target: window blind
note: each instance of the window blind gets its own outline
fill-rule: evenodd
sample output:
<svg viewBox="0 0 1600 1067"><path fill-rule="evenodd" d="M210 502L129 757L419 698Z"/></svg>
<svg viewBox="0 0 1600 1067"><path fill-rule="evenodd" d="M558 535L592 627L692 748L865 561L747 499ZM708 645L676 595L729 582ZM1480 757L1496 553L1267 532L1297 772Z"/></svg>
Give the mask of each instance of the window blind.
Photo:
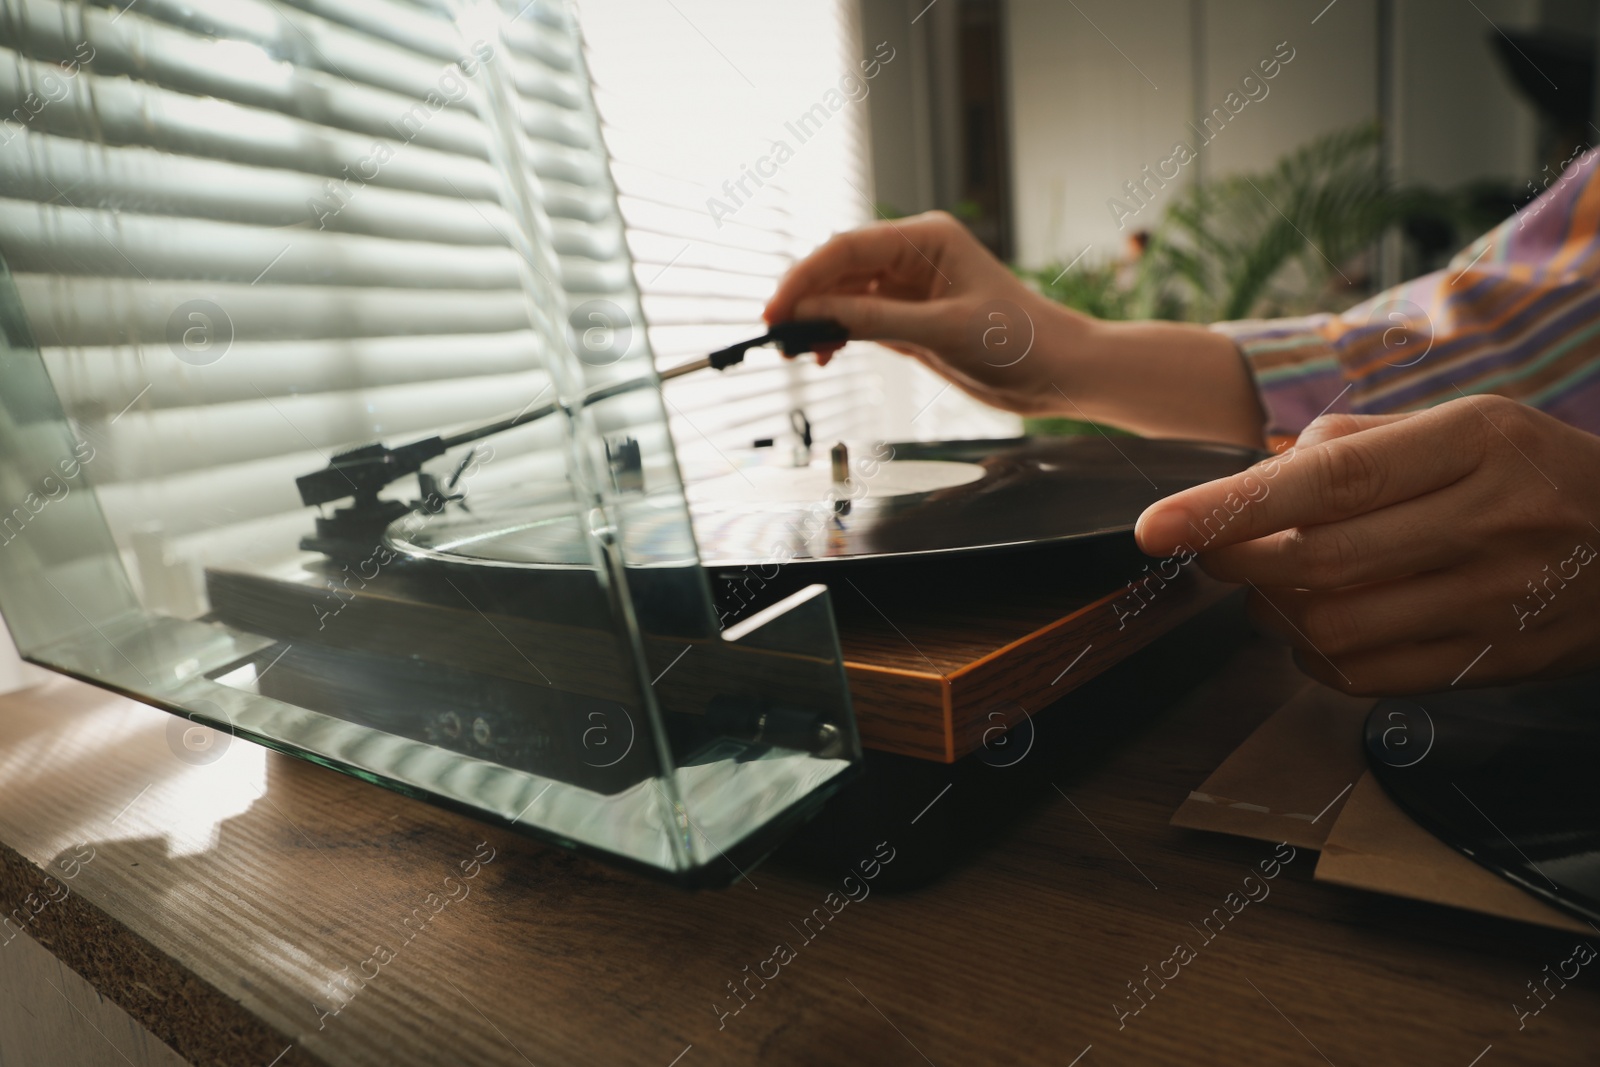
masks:
<svg viewBox="0 0 1600 1067"><path fill-rule="evenodd" d="M91 470L109 521L151 606L185 615L203 609L200 570L273 539L291 547L309 522L292 482L339 448L379 436L394 443L451 424L495 417L547 390L518 282L513 224L498 203L485 130L465 100L474 64L501 63L511 74L570 304L609 299L638 316L627 281L632 267L661 367L748 335L771 286L799 253L867 215L863 109L842 108L801 154L730 219L714 219L706 201L771 135L860 59L849 0L716 15L681 4L583 4L588 57L554 31L571 12L546 0L508 2L505 41L462 44L442 7L419 0L136 0L121 7L73 0L14 0L0 12L0 248L69 414L103 457ZM691 476L725 470L731 452L782 430L789 409L802 407L824 437L871 433L865 375L771 362L733 375L688 377L667 387L676 440ZM484 468L476 492L562 471L554 424L518 430L549 445ZM718 51L743 56L751 76L716 70ZM593 67L605 140L592 110L589 64Z"/></svg>
<svg viewBox="0 0 1600 1067"><path fill-rule="evenodd" d="M760 309L787 268L833 233L860 225L872 217L866 100L873 49L859 38L854 0L732 5L694 0L639 4L584 0L579 6L599 108L653 346L665 366L761 332ZM877 381L861 353L851 352L825 370L806 360L784 363L759 353L737 375L684 377L664 386L680 458L690 477L727 471L729 459L717 454L788 432L788 411L803 409L820 442L877 435Z"/></svg>

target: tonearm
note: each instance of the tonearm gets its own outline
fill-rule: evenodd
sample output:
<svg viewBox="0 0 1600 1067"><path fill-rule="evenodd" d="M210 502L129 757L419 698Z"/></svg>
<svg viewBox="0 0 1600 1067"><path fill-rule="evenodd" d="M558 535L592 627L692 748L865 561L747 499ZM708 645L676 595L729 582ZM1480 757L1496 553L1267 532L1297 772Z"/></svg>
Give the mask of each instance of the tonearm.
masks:
<svg viewBox="0 0 1600 1067"><path fill-rule="evenodd" d="M549 416L562 408L560 400L527 407L515 414L444 435L434 435L396 446L376 442L339 452L321 469L295 479L303 504L318 506L353 497L352 503L316 520L316 534L302 540L302 548L338 555L356 551L363 555L379 542L387 525L415 510L437 512L444 507L465 463L443 488L422 470L424 464L456 447L496 435ZM709 368L722 371L743 361L749 349L775 343L789 357L848 340L847 329L830 319L792 321L773 325L767 333L658 373L661 382ZM584 406L654 384L651 377L640 377L596 387L580 399ZM412 473L422 479L422 498L411 503L379 497L381 490Z"/></svg>

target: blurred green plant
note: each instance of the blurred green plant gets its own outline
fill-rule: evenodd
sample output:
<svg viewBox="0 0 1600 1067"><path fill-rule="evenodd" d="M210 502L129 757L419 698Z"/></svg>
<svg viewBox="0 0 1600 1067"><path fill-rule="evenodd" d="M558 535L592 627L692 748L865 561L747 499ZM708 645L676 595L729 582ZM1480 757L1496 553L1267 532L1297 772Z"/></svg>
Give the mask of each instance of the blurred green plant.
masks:
<svg viewBox="0 0 1600 1067"><path fill-rule="evenodd" d="M1024 417L1023 422L1023 433L1028 436L1073 436L1100 433L1110 436L1137 436L1125 430L1084 420L1056 417Z"/></svg>
<svg viewBox="0 0 1600 1067"><path fill-rule="evenodd" d="M1016 273L1034 285L1043 296L1101 319L1166 318L1182 318L1181 307L1169 299L1164 307L1153 307L1151 282L1154 273L1141 269L1131 271L1115 263L1095 263L1066 269L1057 265L1033 271L1016 267Z"/></svg>
<svg viewBox="0 0 1600 1067"><path fill-rule="evenodd" d="M1298 312L1335 303L1353 303L1369 289L1371 271L1355 264L1358 257L1370 259L1376 239L1403 217L1406 195L1391 188L1382 175L1378 156L1379 128L1368 125L1322 137L1288 154L1265 174L1232 176L1186 190L1168 210L1140 264L1143 273L1154 275L1156 287L1175 294L1191 320L1206 321Z"/></svg>
<svg viewBox="0 0 1600 1067"><path fill-rule="evenodd" d="M1450 254L1510 213L1515 198L1499 185L1475 183L1450 191L1391 184L1383 175L1380 155L1381 133L1377 124L1365 124L1315 139L1286 155L1268 170L1191 185L1172 202L1153 231L1144 236L1142 253L1128 261L1013 269L1045 297L1103 319L1164 319L1206 322L1343 309L1374 293L1379 238L1391 231L1401 234L1405 263L1418 272L1439 268ZM1097 429L1091 424L1069 419L1030 419L1025 422L1029 433L1084 433Z"/></svg>
<svg viewBox="0 0 1600 1067"><path fill-rule="evenodd" d="M969 224L980 220L984 214L982 205L978 201L971 199L963 199L955 203L950 210L955 217Z"/></svg>
<svg viewBox="0 0 1600 1067"><path fill-rule="evenodd" d="M1016 271L1047 297L1103 319L1156 318L1204 322L1342 309L1373 292L1377 242L1395 227L1407 241L1409 260L1425 270L1509 213L1511 203L1500 189L1474 185L1450 192L1388 183L1380 167L1381 130L1371 123L1320 137L1293 151L1264 172L1236 175L1189 187L1170 204L1135 262L1094 264L1064 270L1060 264Z"/></svg>

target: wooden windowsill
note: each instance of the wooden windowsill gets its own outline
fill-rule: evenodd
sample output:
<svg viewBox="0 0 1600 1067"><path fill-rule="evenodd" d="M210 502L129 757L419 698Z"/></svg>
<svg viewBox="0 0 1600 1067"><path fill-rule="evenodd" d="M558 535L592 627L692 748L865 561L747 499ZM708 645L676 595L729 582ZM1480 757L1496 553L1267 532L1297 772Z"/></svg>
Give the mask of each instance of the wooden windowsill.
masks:
<svg viewBox="0 0 1600 1067"><path fill-rule="evenodd" d="M1144 980L1269 850L1259 844L1171 829L1174 808L1272 708L1302 684L1281 650L1250 642L1158 721L1079 761L1049 769L1049 789L1019 797L979 853L924 889L845 904L809 943L798 928L844 878L776 863L725 891L689 893L613 870L240 741L207 766L184 763L168 740L183 720L63 679L0 700L0 904L24 908L28 936L188 1062L269 1065L606 1064L1031 1063L1123 1063L1338 1063L1467 1063L1492 1043L1494 1062L1578 1063L1600 1043L1600 984L1574 981L1520 1034L1510 1004L1569 946L1543 932L1311 883L1309 854L1276 882L1270 900L1250 908L1120 1029L1114 1003L1130 1004L1127 983ZM906 796L907 827L889 846L902 864L941 844L933 818L908 818L931 801L959 812L966 785L940 793L935 780L925 796ZM105 1063L153 1063L114 1029L103 1034ZM758 978L781 941L796 952L763 987ZM755 991L738 1015L717 1015L735 1005L728 982ZM14 944L0 950L0 970L24 959ZM351 992L333 992L338 975L352 975Z"/></svg>

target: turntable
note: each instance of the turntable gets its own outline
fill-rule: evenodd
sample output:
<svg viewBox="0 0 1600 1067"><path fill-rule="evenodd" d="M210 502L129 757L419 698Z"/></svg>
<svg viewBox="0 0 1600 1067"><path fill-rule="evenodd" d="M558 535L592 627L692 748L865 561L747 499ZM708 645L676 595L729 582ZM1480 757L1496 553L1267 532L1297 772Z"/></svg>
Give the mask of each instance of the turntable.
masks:
<svg viewBox="0 0 1600 1067"><path fill-rule="evenodd" d="M1105 437L831 445L797 466L756 449L727 474L684 486L676 474L655 375L636 365L595 382L579 365L560 401L410 442L357 444L294 480L305 506L297 543L266 535L246 553L205 566L205 613L187 618L145 603L87 477L95 448L75 436L38 354L14 349L0 367L6 478L51 493L0 553L0 598L19 647L31 661L136 697L194 721L520 830L690 884L723 884L764 854L861 769L861 746L942 763L957 761L1227 593L1193 569L1141 557L1129 532L1144 507L1176 490L1242 469L1255 455L1229 446ZM761 338L798 351L837 327L804 322ZM733 367L743 348L662 375ZM549 474L548 428L559 429L564 466Z"/></svg>
<svg viewBox="0 0 1600 1067"><path fill-rule="evenodd" d="M664 418L614 419L602 429L584 424L609 403L659 399L649 374L578 387L581 400L407 443L357 445L297 479L302 501L322 510L303 525L298 546L265 538L254 553L205 566L206 614L189 619L151 608L133 584L94 491L69 492L34 514L0 556L0 597L19 647L32 661L136 697L195 721L544 838L692 884L722 884L755 861L861 768L861 745L941 763L959 760L1227 592L1192 569L1142 558L1129 533L1142 508L1175 490L1238 470L1255 458L1246 450L1190 443L1098 438L835 445L800 467L773 464L767 449L725 476L682 486L664 448ZM0 366L9 479L48 486L78 444L39 358L16 352ZM558 478L537 472L548 450L525 441L540 423L561 424L569 466ZM491 466L510 473L487 493L476 485Z"/></svg>
<svg viewBox="0 0 1600 1067"><path fill-rule="evenodd" d="M131 263L110 241L55 248L50 226L26 226L0 266L0 539L0 608L27 659L174 712L174 773L209 765L222 731L475 816L691 885L733 879L862 769L862 745L949 763L1155 636L1222 592L1193 572L1139 557L1127 531L1151 500L1250 462L1238 449L1131 439L813 444L809 461L755 449L721 477L684 485L660 383L675 375L733 373L749 348L773 343L791 355L843 339L830 322L789 323L688 365L656 367L576 28L565 6L448 4L403 33L446 64L484 44L513 60L461 67L465 96L350 203L298 222L295 212L350 148L369 152L371 128L334 129L345 112L290 93L305 115L226 130L229 219L205 217L147 167L185 167L202 131L145 123L64 125L50 136L87 138L80 187L102 198L94 210L130 211L159 276L126 278ZM437 196L475 235L457 245L413 215L424 196ZM42 189L59 159L46 151L19 155L25 178ZM411 82L359 51L385 102ZM168 65L213 64L211 39L197 33ZM597 316L616 316L615 342L596 354L583 341ZM274 60L286 76L311 60L297 54ZM56 46L25 32L22 52Z"/></svg>
<svg viewBox="0 0 1600 1067"><path fill-rule="evenodd" d="M861 741L868 747L948 763L962 757L1226 594L1227 587L1167 560L1164 568L1132 547L1131 526L1146 505L1188 486L1235 472L1256 458L1245 449L1187 442L1079 437L951 442L876 443L853 452L842 443L802 467L756 462L686 489L625 494L618 509L640 617L655 660L700 649L708 639L692 619L689 562L698 556L709 578L719 629L726 635L815 582L829 588ZM435 493L388 521L378 546L339 542L340 528L365 528L360 511L391 506L372 497L325 520L303 546L314 551L269 572L212 568L207 577L218 618L302 648L276 670L275 686L323 686L303 649L323 644L380 656L409 655L447 669L479 670L522 686L545 683L598 700L611 699L616 664L580 666L559 652L551 665L533 666L520 647L562 648L560 629L587 591L590 573L579 517L562 494L526 495L482 506ZM398 634L380 625L328 628L328 611L394 613L401 602L417 606ZM445 636L480 610L505 641L454 648ZM700 682L700 650L688 670L663 674L663 688ZM357 558L378 562L369 580L349 581ZM440 635L423 651L403 652L427 631ZM675 520L686 499L694 538ZM349 603L329 601L329 580L341 585ZM313 497L324 471L300 479ZM626 776L625 766L592 778Z"/></svg>

